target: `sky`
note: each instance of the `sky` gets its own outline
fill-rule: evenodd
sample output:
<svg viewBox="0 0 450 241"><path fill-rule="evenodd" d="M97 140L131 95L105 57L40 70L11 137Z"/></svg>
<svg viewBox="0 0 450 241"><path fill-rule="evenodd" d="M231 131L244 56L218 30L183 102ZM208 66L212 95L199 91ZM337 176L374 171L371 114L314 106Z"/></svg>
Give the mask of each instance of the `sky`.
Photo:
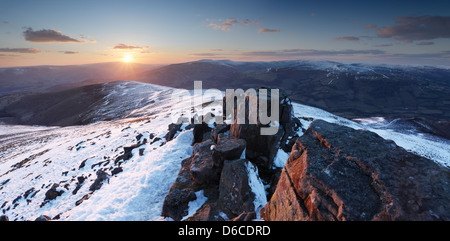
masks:
<svg viewBox="0 0 450 241"><path fill-rule="evenodd" d="M318 0L314 1L222 0L158 0L120 0L0 0L0 67L44 65L66 65L124 61L148 64L166 64L208 59L229 59L237 61L262 61L308 59L317 59L356 63L379 63L425 65L450 67L450 0L414 1L358 1L352 0L332 1Z"/></svg>

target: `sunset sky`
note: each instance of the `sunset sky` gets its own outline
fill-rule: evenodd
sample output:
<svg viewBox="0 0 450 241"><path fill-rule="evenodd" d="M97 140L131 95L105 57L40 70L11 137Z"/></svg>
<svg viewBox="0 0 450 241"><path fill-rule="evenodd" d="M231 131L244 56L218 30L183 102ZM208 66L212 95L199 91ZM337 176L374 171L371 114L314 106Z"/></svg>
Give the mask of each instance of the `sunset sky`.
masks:
<svg viewBox="0 0 450 241"><path fill-rule="evenodd" d="M302 59L323 59L347 62L359 62L434 65L450 67L450 0L420 1L264 1L248 1L182 0L178 1L122 0L79 0L75 1L53 0L0 0L0 66L60 65L123 61L152 64L184 62L201 59L229 59L239 61L260 61Z"/></svg>

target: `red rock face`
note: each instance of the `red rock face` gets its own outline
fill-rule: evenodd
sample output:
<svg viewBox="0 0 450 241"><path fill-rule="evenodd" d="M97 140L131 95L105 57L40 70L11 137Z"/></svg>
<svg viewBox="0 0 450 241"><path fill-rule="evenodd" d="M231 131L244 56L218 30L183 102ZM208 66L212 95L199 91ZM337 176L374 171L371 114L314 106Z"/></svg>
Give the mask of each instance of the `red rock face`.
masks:
<svg viewBox="0 0 450 241"><path fill-rule="evenodd" d="M265 220L383 220L449 220L450 216L448 199L450 201L449 186L450 176L448 170L432 161L412 154L371 132L353 129L320 121L314 121L304 135L298 139L292 149L291 154L282 172L274 194L269 202L261 212L261 217Z"/></svg>

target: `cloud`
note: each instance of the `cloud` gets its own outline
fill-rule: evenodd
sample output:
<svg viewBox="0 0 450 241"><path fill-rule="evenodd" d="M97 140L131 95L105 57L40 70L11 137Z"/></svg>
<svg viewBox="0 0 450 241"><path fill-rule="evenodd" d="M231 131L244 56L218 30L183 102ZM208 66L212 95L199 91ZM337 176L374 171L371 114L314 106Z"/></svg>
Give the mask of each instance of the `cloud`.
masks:
<svg viewBox="0 0 450 241"><path fill-rule="evenodd" d="M84 40L85 42L96 43L96 40L91 40L84 36L85 35L80 35L80 38Z"/></svg>
<svg viewBox="0 0 450 241"><path fill-rule="evenodd" d="M26 40L31 42L44 43L54 42L67 43L81 43L84 42L73 38L66 35L63 35L61 31L59 31L51 29L44 29L36 31L35 31L31 28L25 28L27 29L23 32L25 39Z"/></svg>
<svg viewBox="0 0 450 241"><path fill-rule="evenodd" d="M77 54L80 52L70 51L59 51L62 53L70 55Z"/></svg>
<svg viewBox="0 0 450 241"><path fill-rule="evenodd" d="M20 55L8 54L0 54L0 57L16 57Z"/></svg>
<svg viewBox="0 0 450 241"><path fill-rule="evenodd" d="M360 39L359 37L353 36L345 36L341 37L335 37L334 40L345 41L359 41Z"/></svg>
<svg viewBox="0 0 450 241"><path fill-rule="evenodd" d="M220 24L212 23L208 24L214 29L219 29L225 31L230 31L232 26L238 24L240 24L248 26L254 24L261 24L257 21L253 21L249 19L247 19L240 21L238 19L234 18L227 18L224 22Z"/></svg>
<svg viewBox="0 0 450 241"><path fill-rule="evenodd" d="M371 28L376 30L377 36L383 38L394 38L401 41L408 42L437 39L438 38L450 38L450 16L417 16L413 17L396 17L394 26L379 27L375 25L366 25L367 28Z"/></svg>
<svg viewBox="0 0 450 241"><path fill-rule="evenodd" d="M262 28L258 30L258 33L277 33L281 31L277 29L275 29Z"/></svg>
<svg viewBox="0 0 450 241"><path fill-rule="evenodd" d="M124 44L120 43L122 44L119 44L113 47L113 49L124 50L129 50L140 49L144 49L144 47L138 46L133 46Z"/></svg>
<svg viewBox="0 0 450 241"><path fill-rule="evenodd" d="M6 20L3 20L2 23L5 24L9 24L10 22Z"/></svg>
<svg viewBox="0 0 450 241"><path fill-rule="evenodd" d="M34 48L0 48L0 52L15 53L20 53L33 54L37 54L42 52L41 50Z"/></svg>
<svg viewBox="0 0 450 241"><path fill-rule="evenodd" d="M434 42L430 41L422 41L416 44L417 45L434 45Z"/></svg>
<svg viewBox="0 0 450 241"><path fill-rule="evenodd" d="M249 26L247 25L256 24L260 24L260 22L256 21L252 21L248 19L245 20L244 21L243 19L242 24Z"/></svg>
<svg viewBox="0 0 450 241"><path fill-rule="evenodd" d="M212 26L213 29L220 29L224 31L229 31L231 26L234 24L238 23L237 19L235 18L229 18L222 24L218 24L210 23L209 26Z"/></svg>
<svg viewBox="0 0 450 241"><path fill-rule="evenodd" d="M375 46L373 47L389 47L394 45L390 43L386 44L373 45Z"/></svg>

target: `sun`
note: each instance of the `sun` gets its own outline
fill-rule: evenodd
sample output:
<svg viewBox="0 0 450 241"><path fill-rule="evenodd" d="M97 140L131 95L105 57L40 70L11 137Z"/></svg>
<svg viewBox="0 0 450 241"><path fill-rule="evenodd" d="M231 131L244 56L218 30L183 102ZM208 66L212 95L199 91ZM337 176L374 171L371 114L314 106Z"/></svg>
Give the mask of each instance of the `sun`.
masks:
<svg viewBox="0 0 450 241"><path fill-rule="evenodd" d="M122 60L123 62L128 63L132 62L133 60L132 56L130 55L125 55L123 59Z"/></svg>

